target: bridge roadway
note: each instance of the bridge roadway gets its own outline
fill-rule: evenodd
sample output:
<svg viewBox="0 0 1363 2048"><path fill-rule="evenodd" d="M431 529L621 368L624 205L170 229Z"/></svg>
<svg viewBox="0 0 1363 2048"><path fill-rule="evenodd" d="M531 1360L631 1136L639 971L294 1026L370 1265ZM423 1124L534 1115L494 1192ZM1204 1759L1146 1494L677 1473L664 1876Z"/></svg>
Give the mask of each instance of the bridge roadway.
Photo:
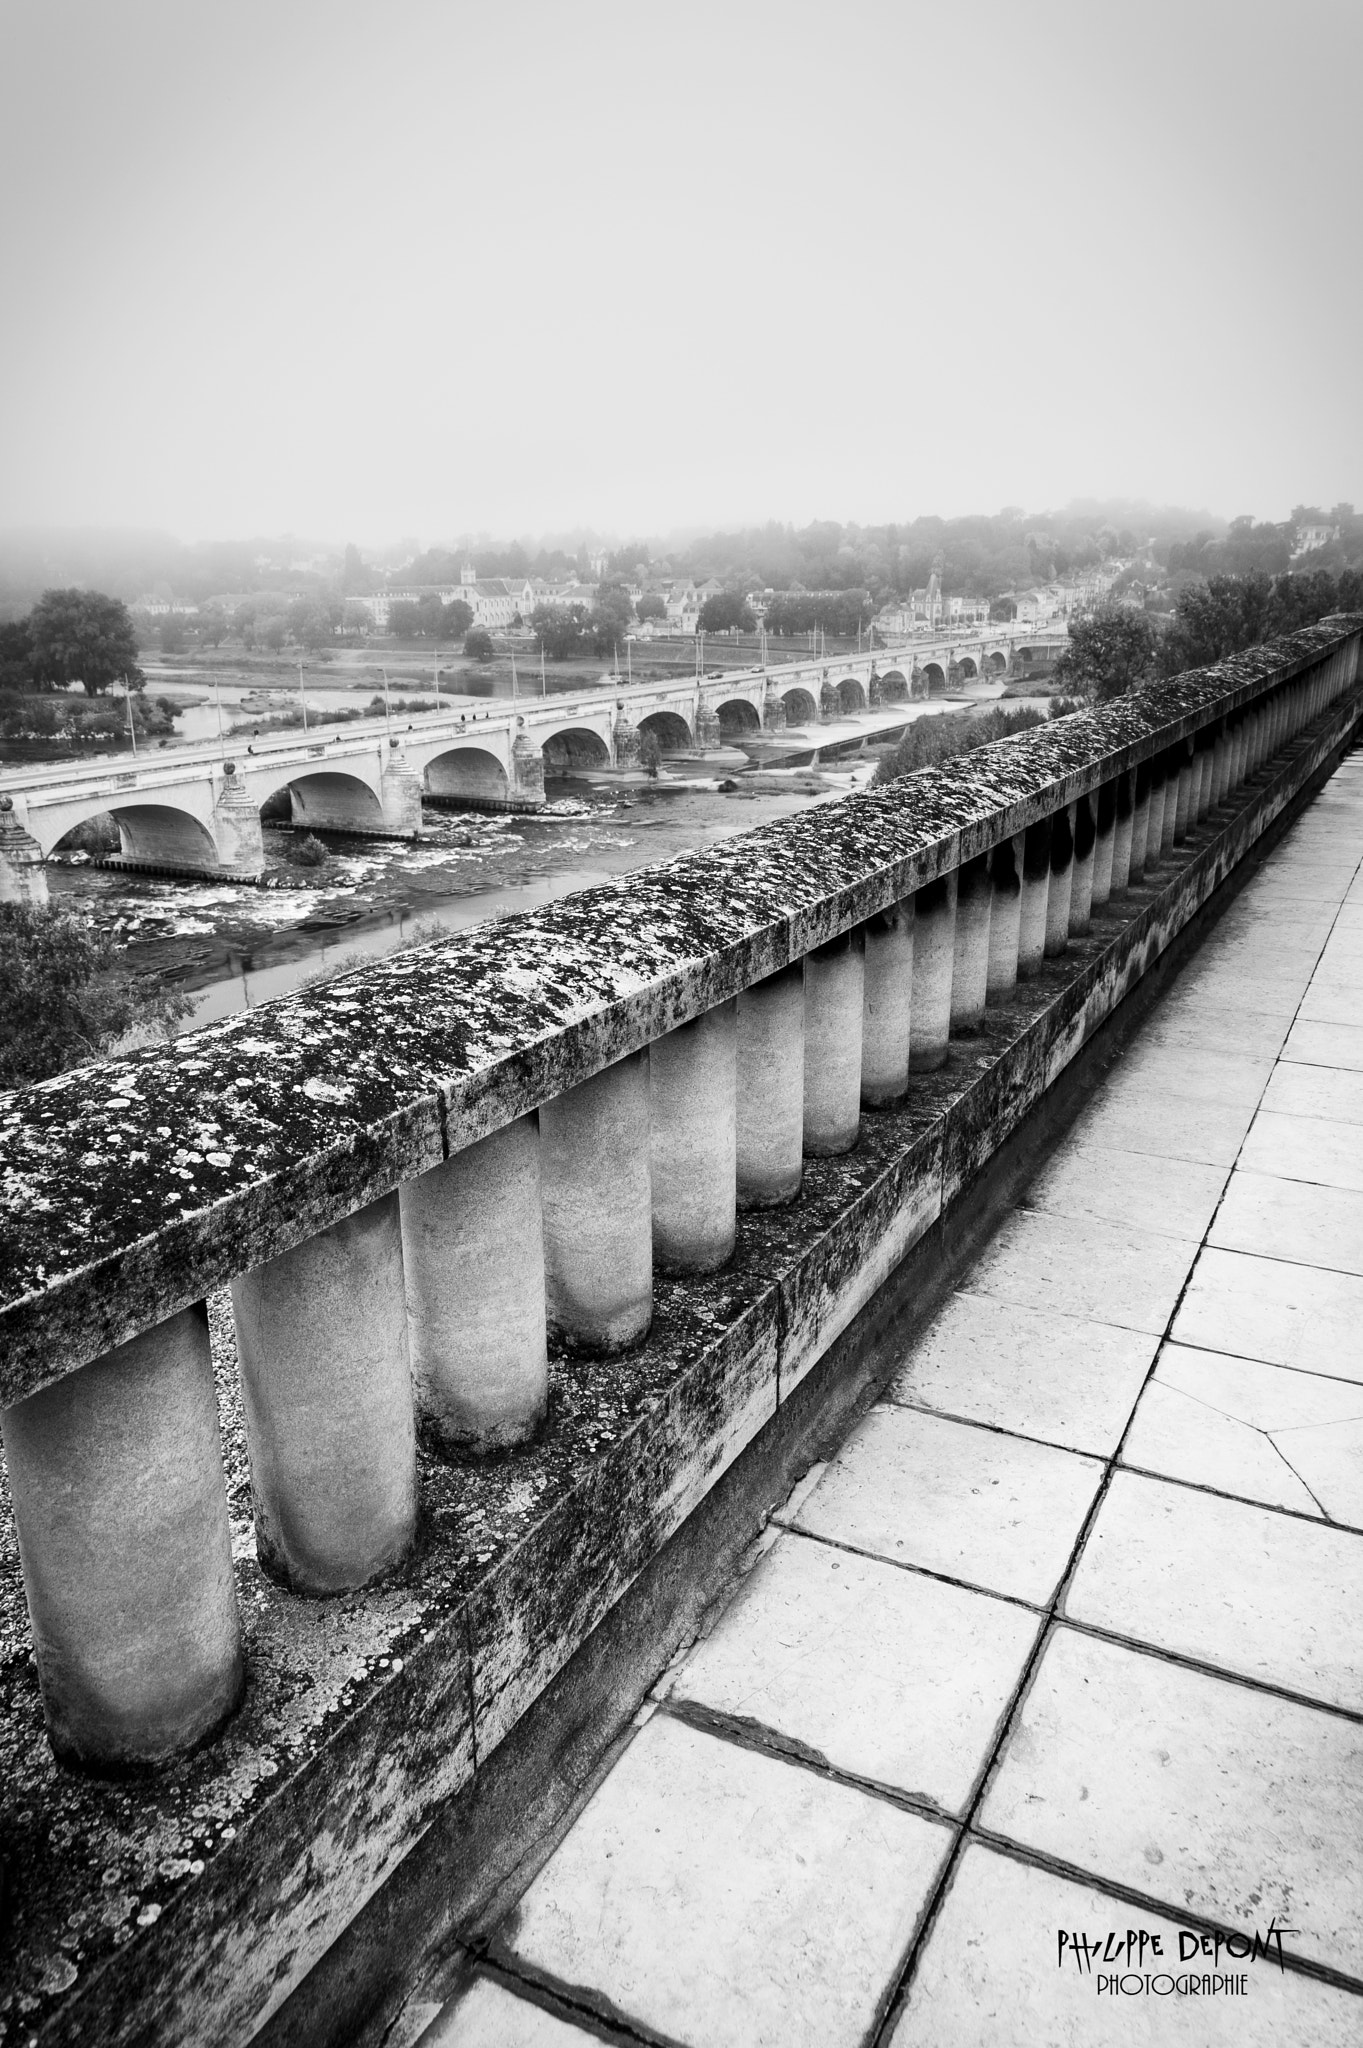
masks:
<svg viewBox="0 0 1363 2048"><path fill-rule="evenodd" d="M529 811L543 806L546 767L628 767L638 762L642 734L651 733L664 753L708 749L749 732L815 728L822 722L932 695L981 677L1013 675L1020 660L1062 646L1063 635L1019 637L999 631L656 684L617 681L575 697L522 697L481 707L474 701L404 719L367 718L281 738L200 745L0 772L0 899L44 895L42 864L68 832L92 817L111 813L119 829L122 861L132 867L251 882L265 871L261 805L287 789L293 822L302 829L410 838L420 833L422 795L479 809Z"/></svg>
<svg viewBox="0 0 1363 2048"><path fill-rule="evenodd" d="M384 2039L434 2048L653 2041L726 2048L946 2048L1154 2042L1316 2048L1363 2039L1363 1940L1356 1911L1363 1658L1363 1364L1354 1333L1363 1296L1363 1028L1363 754L1352 755L1229 910L925 1332L902 1346L887 1394L781 1506L714 1624L668 1669L573 1825L462 1972L433 1970Z"/></svg>

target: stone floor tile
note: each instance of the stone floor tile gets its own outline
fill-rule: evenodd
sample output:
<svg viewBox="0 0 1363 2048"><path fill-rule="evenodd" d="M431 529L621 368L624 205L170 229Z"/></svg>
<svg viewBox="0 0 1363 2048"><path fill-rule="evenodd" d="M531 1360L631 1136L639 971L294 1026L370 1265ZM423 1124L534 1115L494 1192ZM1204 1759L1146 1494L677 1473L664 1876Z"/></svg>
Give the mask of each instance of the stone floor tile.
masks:
<svg viewBox="0 0 1363 2048"><path fill-rule="evenodd" d="M1078 1148L1133 1152L1229 1169L1234 1162L1255 1109L1254 1101L1234 1105L1177 1094L1146 1077L1140 1090L1130 1086L1111 1094L1103 1089L1071 1128L1070 1143Z"/></svg>
<svg viewBox="0 0 1363 2048"><path fill-rule="evenodd" d="M1340 1189L1363 1191L1363 1133L1356 1124L1271 1111L1265 1107L1256 1115L1237 1162L1238 1170ZM1329 1070L1291 1069L1287 1071L1322 1073Z"/></svg>
<svg viewBox="0 0 1363 2048"><path fill-rule="evenodd" d="M1238 1169L1232 1176L1209 1234L1209 1243L1219 1247L1363 1276L1363 1192L1313 1185Z"/></svg>
<svg viewBox="0 0 1363 2048"><path fill-rule="evenodd" d="M1311 1471L1326 1475L1339 1500L1358 1508L1363 1472L1355 1469L1361 1450L1345 1441L1336 1453L1331 1449L1338 1434L1363 1421L1363 1391L1355 1383L1170 1343L1164 1347L1153 1379L1143 1396L1122 1452L1124 1462L1170 1477L1313 1514L1323 1510L1331 1519L1358 1523L1359 1515L1331 1507L1318 1490Z"/></svg>
<svg viewBox="0 0 1363 2048"><path fill-rule="evenodd" d="M1200 1255L1170 1333L1175 1341L1355 1382L1363 1382L1363 1280L1355 1275L1325 1271L1273 1258L1254 1257L1207 1246Z"/></svg>
<svg viewBox="0 0 1363 2048"><path fill-rule="evenodd" d="M702 1733L665 1714L655 1714L615 1764L508 1920L500 1940L527 1967L589 1996L618 2014L694 2048L859 2048L896 1976L951 1838L945 1827L807 1770Z"/></svg>
<svg viewBox="0 0 1363 2048"><path fill-rule="evenodd" d="M1177 983L1141 1028L1141 1042L1153 1045L1176 1045L1200 1049L1211 1042L1223 1051L1236 1052L1255 1058L1271 1059L1278 1056L1291 1020L1217 1004L1206 997L1183 999Z"/></svg>
<svg viewBox="0 0 1363 2048"><path fill-rule="evenodd" d="M1112 1480L1063 1603L1068 1617L1350 1711L1363 1711L1363 1539L1350 1532L1158 1479L1119 1470Z"/></svg>
<svg viewBox="0 0 1363 2048"><path fill-rule="evenodd" d="M1279 975L1233 970L1207 962L1200 962L1196 955L1180 976L1180 992L1192 997L1209 991L1213 993L1215 1005L1224 1008L1242 1008L1266 1015L1290 1019L1296 1015L1305 983L1305 975L1297 973Z"/></svg>
<svg viewBox="0 0 1363 2048"><path fill-rule="evenodd" d="M1157 1340L1150 1334L965 1293L953 1295L911 1349L890 1390L890 1399L964 1417L1081 1451L1109 1456L1117 1446L1155 1355Z"/></svg>
<svg viewBox="0 0 1363 2048"><path fill-rule="evenodd" d="M1109 1322L1126 1328L1163 1334L1196 1253L1194 1244L1133 1227L1059 1217L1036 1211L1015 1210L1008 1216L969 1274L969 1291L1026 1305Z"/></svg>
<svg viewBox="0 0 1363 2048"><path fill-rule="evenodd" d="M1146 1387L1122 1453L1124 1465L1317 1517L1322 1509L1266 1433L1184 1392L1157 1381Z"/></svg>
<svg viewBox="0 0 1363 2048"><path fill-rule="evenodd" d="M529 1999L517 1995L493 1978L480 1974L470 1988L444 2008L435 2023L422 2034L417 2048L591 2048L591 2044L623 2038L618 2035L584 2031Z"/></svg>
<svg viewBox="0 0 1363 2048"><path fill-rule="evenodd" d="M864 1551L1043 1606L1053 1597L1101 1478L1102 1465L1094 1459L911 1409L881 1405L864 1418L795 1515L796 1527Z"/></svg>
<svg viewBox="0 0 1363 2048"><path fill-rule="evenodd" d="M1363 1531L1363 1418L1355 1416L1346 1421L1297 1425L1272 1432L1276 1448L1305 1482L1330 1519Z"/></svg>
<svg viewBox="0 0 1363 2048"><path fill-rule="evenodd" d="M1363 1776L1358 1767L1360 1731L1349 1719L1060 1627L1048 1645L983 1807L982 1825L1085 1871L1234 1930L1266 1930L1271 1920L1297 1931L1286 1947L1356 1976L1363 1975L1363 1917L1358 1914L1359 1841L1363 1840Z"/></svg>
<svg viewBox="0 0 1363 2048"><path fill-rule="evenodd" d="M962 1811L1035 1640L1041 1619L1020 1606L789 1533L782 1536L749 1575L710 1635L693 1650L675 1679L671 1695L777 1731L849 1774L895 1788L956 1813Z"/></svg>
<svg viewBox="0 0 1363 2048"><path fill-rule="evenodd" d="M1296 1021L1293 1025L1283 1047L1282 1060L1363 1072L1363 1025L1344 1023L1325 1023Z"/></svg>
<svg viewBox="0 0 1363 2048"><path fill-rule="evenodd" d="M1264 1112L1320 1119L1329 1122L1356 1126L1363 1125L1363 1068L1353 1070L1320 1064L1300 1064L1285 1058L1276 1065L1261 1104ZM1354 1145L1363 1147L1363 1141L1355 1132Z"/></svg>
<svg viewBox="0 0 1363 2048"><path fill-rule="evenodd" d="M1217 1102L1253 1110L1258 1104L1274 1067L1271 1057L1253 1057L1230 1048L1202 1046L1173 1048L1145 1042L1143 1033L1106 1079L1102 1092L1103 1099L1119 1103L1133 1096L1144 1105L1149 1087L1202 1102Z"/></svg>
<svg viewBox="0 0 1363 2048"><path fill-rule="evenodd" d="M1356 1024L1360 1011L1360 994L1357 984L1317 977L1306 992L1296 1014L1300 1020L1313 1023Z"/></svg>
<svg viewBox="0 0 1363 2048"><path fill-rule="evenodd" d="M1090 1217L1120 1225L1127 1224L1196 1243L1203 1237L1225 1186L1226 1168L1181 1161L1175 1163L1153 1154L1082 1147L1068 1141L1060 1147L1029 1186L1019 1206L1083 1220Z"/></svg>
<svg viewBox="0 0 1363 2048"><path fill-rule="evenodd" d="M919 1961L890 2048L1125 2048L1354 2048L1363 2029L1363 1999L1265 1961L1231 1962L1202 1957L1180 1962L1179 1933L1196 1932L1161 1914L1132 1907L1094 1889L971 1841L962 1856ZM1057 1961L1059 1930L1124 1939L1128 1928L1160 1936L1163 1954L1156 1958L1149 1948L1139 1973L1246 1972L1250 1980L1247 1996L1099 1996L1100 1962L1087 1971Z"/></svg>

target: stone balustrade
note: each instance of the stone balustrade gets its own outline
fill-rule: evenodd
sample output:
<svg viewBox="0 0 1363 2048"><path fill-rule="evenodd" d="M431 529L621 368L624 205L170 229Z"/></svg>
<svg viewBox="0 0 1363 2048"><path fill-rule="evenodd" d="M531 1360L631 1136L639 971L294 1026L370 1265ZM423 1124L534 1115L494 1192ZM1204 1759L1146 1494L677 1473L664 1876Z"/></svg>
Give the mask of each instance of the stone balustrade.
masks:
<svg viewBox="0 0 1363 2048"><path fill-rule="evenodd" d="M854 1155L871 1122L906 1105L1023 988L1191 839L1206 847L1203 901L1263 828L1235 837L1225 822L1305 747L1342 744L1356 718L1363 619L1338 619L1165 684L514 918L481 926L196 1033L0 1098L0 1415L45 1721L57 1757L97 1776L149 1769L209 1740L238 1706L246 1680L204 1299L230 1285L259 1562L275 1583L305 1601L379 1585L409 1557L418 1529L418 1447L445 1459L526 1444L544 1421L551 1357L617 1358L645 1340L654 1311L655 1277L714 1275L732 1256L742 1215L797 1214L805 1163ZM1026 1109L1022 1099L966 1144L936 1198L941 1207ZM1173 926L1148 926L1108 1007L1166 944ZM903 1234L868 1262L879 1272L904 1254ZM1079 1011L1061 1065L1095 1022Z"/></svg>
<svg viewBox="0 0 1363 2048"><path fill-rule="evenodd" d="M204 1294L231 1282L260 1558L282 1585L307 1596L349 1591L380 1578L408 1552L416 1526L415 1438L440 1446L507 1447L532 1436L545 1413L549 1346L606 1356L638 1344L651 1324L653 1271L707 1273L732 1253L738 1204L782 1205L799 1195L802 1156L836 1156L856 1146L863 1108L897 1104L996 1000L1088 928L1092 913L1149 871L1355 680L1358 632L1325 628L1118 702L504 923L490 924L154 1051L88 1068L12 1097L0 1117L6 1173L3 1430L49 1731L60 1756L99 1771L161 1760L211 1732L238 1703L244 1672L220 1472Z"/></svg>

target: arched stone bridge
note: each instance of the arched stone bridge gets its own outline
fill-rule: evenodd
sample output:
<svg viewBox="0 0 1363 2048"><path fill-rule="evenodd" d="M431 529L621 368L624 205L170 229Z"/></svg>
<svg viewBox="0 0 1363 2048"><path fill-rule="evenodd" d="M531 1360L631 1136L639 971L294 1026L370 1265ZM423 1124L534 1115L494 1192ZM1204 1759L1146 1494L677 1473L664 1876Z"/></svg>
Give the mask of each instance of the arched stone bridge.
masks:
<svg viewBox="0 0 1363 2048"><path fill-rule="evenodd" d="M416 715L397 724L372 718L259 744L202 745L71 765L51 764L0 775L0 899L44 895L43 862L71 830L97 815L112 814L120 832L122 862L141 868L250 881L265 870L260 808L286 790L297 827L404 838L420 832L422 798L489 810L531 811L543 805L546 774L637 763L644 734L652 735L662 752L703 751L761 730L803 729L935 695L985 676L1005 676L1064 645L1062 635L1020 643L1015 635L988 634L661 683L613 683L572 699L527 697Z"/></svg>

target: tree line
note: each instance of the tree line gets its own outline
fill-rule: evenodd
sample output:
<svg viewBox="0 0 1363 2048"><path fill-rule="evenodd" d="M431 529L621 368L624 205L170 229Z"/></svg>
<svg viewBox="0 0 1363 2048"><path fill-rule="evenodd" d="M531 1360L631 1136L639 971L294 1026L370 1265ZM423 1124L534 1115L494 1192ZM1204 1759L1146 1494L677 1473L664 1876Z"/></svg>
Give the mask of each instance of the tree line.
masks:
<svg viewBox="0 0 1363 2048"><path fill-rule="evenodd" d="M1212 664L1242 650L1313 623L1333 613L1363 612L1363 569L1346 568L1336 575L1322 570L1286 572L1271 577L1258 569L1246 575L1216 575L1182 589L1169 620L1162 624L1143 611L1111 602L1070 623L1069 644L1055 667L1056 684L1093 701L1106 701L1142 684Z"/></svg>

